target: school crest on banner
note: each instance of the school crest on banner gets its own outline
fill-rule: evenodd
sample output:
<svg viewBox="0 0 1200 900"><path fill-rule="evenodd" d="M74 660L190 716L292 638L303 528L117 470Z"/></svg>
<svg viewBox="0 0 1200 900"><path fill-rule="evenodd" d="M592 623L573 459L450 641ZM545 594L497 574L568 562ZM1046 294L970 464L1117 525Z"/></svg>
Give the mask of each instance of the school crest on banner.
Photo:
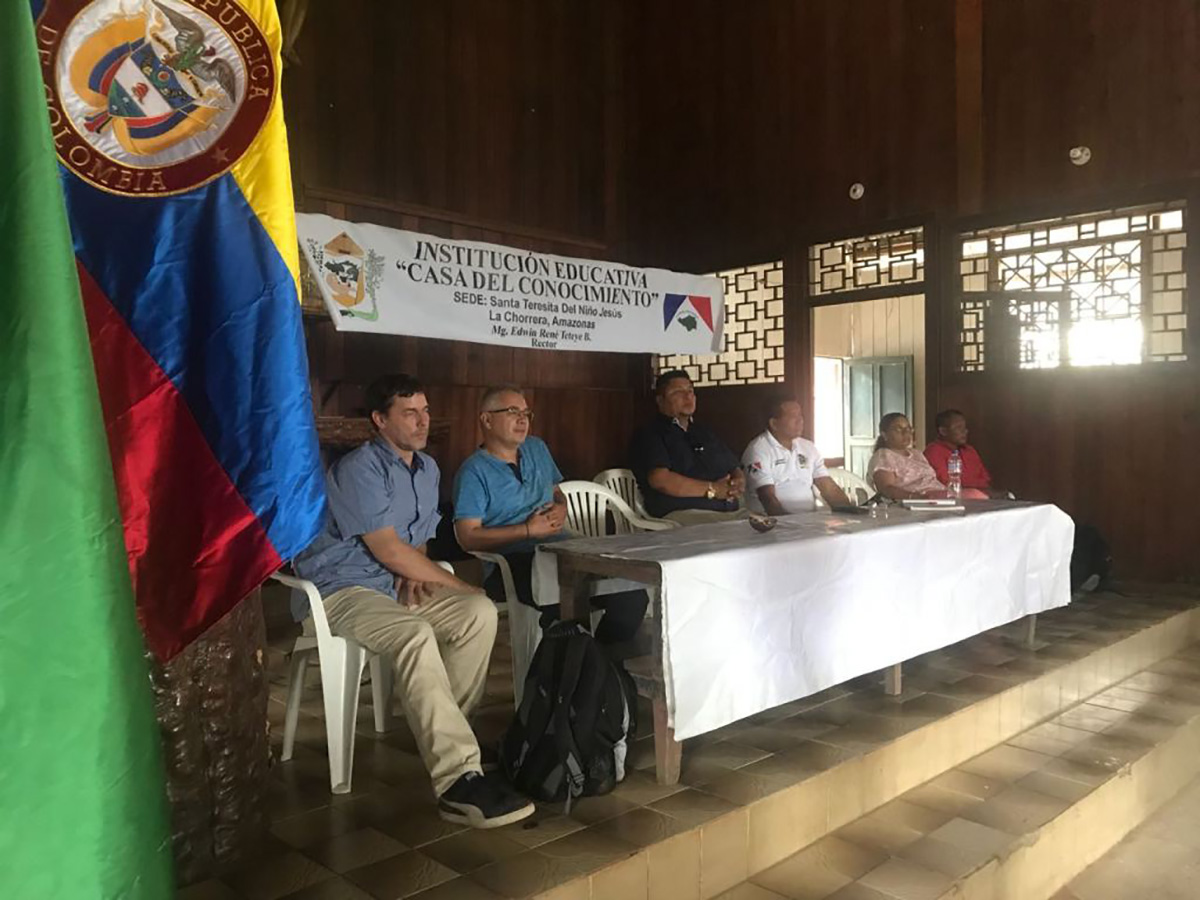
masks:
<svg viewBox="0 0 1200 900"><path fill-rule="evenodd" d="M103 189L123 194L160 195L189 190L222 174L242 156L262 127L276 95L277 73L267 41L256 23L235 0L50 0L38 23L37 34L55 142L61 161L87 182Z"/></svg>

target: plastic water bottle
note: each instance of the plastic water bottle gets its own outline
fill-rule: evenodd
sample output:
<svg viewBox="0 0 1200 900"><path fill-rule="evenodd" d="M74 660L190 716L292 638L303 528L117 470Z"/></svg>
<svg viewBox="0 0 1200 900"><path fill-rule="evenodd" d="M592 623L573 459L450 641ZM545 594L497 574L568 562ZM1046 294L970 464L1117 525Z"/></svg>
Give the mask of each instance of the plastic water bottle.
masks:
<svg viewBox="0 0 1200 900"><path fill-rule="evenodd" d="M960 498L962 490L962 460L960 452L957 449L952 452L947 464L948 478L949 483L948 486L950 494L955 498Z"/></svg>

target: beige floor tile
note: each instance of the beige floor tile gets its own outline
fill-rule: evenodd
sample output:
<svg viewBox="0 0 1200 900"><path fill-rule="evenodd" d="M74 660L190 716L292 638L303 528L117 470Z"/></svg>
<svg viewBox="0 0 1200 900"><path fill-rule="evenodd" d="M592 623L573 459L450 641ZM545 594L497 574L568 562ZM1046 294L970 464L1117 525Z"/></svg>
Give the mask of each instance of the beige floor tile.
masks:
<svg viewBox="0 0 1200 900"><path fill-rule="evenodd" d="M342 873L395 856L408 849L405 845L372 828L366 828L347 833L305 849L305 855L316 860L334 872Z"/></svg>
<svg viewBox="0 0 1200 900"><path fill-rule="evenodd" d="M546 856L536 851L530 850L475 870L468 876L471 880L504 897L519 898L548 891L578 879L579 883L564 887L564 896L576 895L585 900L590 897L590 882L586 875L600 864L590 868L585 864Z"/></svg>
<svg viewBox="0 0 1200 900"><path fill-rule="evenodd" d="M678 819L689 827L694 827L737 808L734 804L717 796L693 789L686 789L650 804L649 807Z"/></svg>
<svg viewBox="0 0 1200 900"><path fill-rule="evenodd" d="M853 882L829 895L825 900L896 900L890 895L884 894L859 882Z"/></svg>
<svg viewBox="0 0 1200 900"><path fill-rule="evenodd" d="M644 806L684 789L685 785L664 785L658 784L653 774L649 774L636 770L627 770L625 779L612 791L615 797L639 806Z"/></svg>
<svg viewBox="0 0 1200 900"><path fill-rule="evenodd" d="M639 805L613 793L604 795L591 797L582 797L572 805L569 816L585 825L593 825L631 811Z"/></svg>
<svg viewBox="0 0 1200 900"><path fill-rule="evenodd" d="M892 859L871 871L859 879L860 883L899 900L937 900L951 885L951 879L944 874L904 860Z"/></svg>
<svg viewBox="0 0 1200 900"><path fill-rule="evenodd" d="M1074 804L1094 790L1094 785L1079 782L1041 770L1030 774L1014 783L1018 787L1033 791Z"/></svg>
<svg viewBox="0 0 1200 900"><path fill-rule="evenodd" d="M733 740L726 740L706 744L692 748L689 742L685 742L683 757L684 764L695 763L708 763L718 765L728 769L736 769L762 759L770 755L771 751L755 747Z"/></svg>
<svg viewBox="0 0 1200 900"><path fill-rule="evenodd" d="M300 853L293 851L271 857L240 869L235 873L227 875L222 879L248 900L275 900L312 884L335 877L335 873Z"/></svg>
<svg viewBox="0 0 1200 900"><path fill-rule="evenodd" d="M981 800L986 800L994 796L1007 787L1005 783L996 779L967 772L960 769L953 769L929 781L932 786L960 793Z"/></svg>
<svg viewBox="0 0 1200 900"><path fill-rule="evenodd" d="M710 898L746 880L748 873L748 847L749 819L747 810L739 809L706 823L701 828L700 860L701 868L700 888L702 898Z"/></svg>
<svg viewBox="0 0 1200 900"><path fill-rule="evenodd" d="M752 877L751 881L795 900L821 900L854 881L885 861L888 855L839 838L830 836L821 840L768 870Z"/></svg>
<svg viewBox="0 0 1200 900"><path fill-rule="evenodd" d="M652 846L648 851L648 868L649 900L697 900L700 896L700 833L697 828L680 834Z"/></svg>
<svg viewBox="0 0 1200 900"><path fill-rule="evenodd" d="M389 816L377 818L373 827L412 848L464 831L465 826L445 821L437 815L436 808L432 803L427 806L401 811L393 811Z"/></svg>
<svg viewBox="0 0 1200 900"><path fill-rule="evenodd" d="M1194 849L1147 836L1133 835L1071 882L1069 886L1082 900L1130 900L1134 898L1151 898L1155 900L1194 900L1198 895L1197 880L1200 876L1200 862Z"/></svg>
<svg viewBox="0 0 1200 900"><path fill-rule="evenodd" d="M701 786L703 791L724 799L737 806L747 806L788 787L801 779L801 773L785 770L783 774L766 775L757 773L751 773L748 768L730 771Z"/></svg>
<svg viewBox="0 0 1200 900"><path fill-rule="evenodd" d="M327 806L274 822L271 828L271 834L290 846L302 848L328 841L339 835L355 830L368 824L368 819L364 816L360 817L344 807L331 807Z"/></svg>
<svg viewBox="0 0 1200 900"><path fill-rule="evenodd" d="M1008 788L980 805L964 812L963 817L970 820L1013 835L1027 834L1039 828L1069 807L1069 802L1034 791L1014 786Z"/></svg>
<svg viewBox="0 0 1200 900"><path fill-rule="evenodd" d="M457 877L458 873L427 857L419 851L412 850L371 865L347 872L346 877L369 893L382 900L398 900Z"/></svg>
<svg viewBox="0 0 1200 900"><path fill-rule="evenodd" d="M346 879L339 877L333 879L322 881L285 896L280 900L375 900L373 896ZM477 897L468 892L463 900L495 900L496 895L490 894L484 897ZM426 892L422 892L421 897L425 898Z"/></svg>
<svg viewBox="0 0 1200 900"><path fill-rule="evenodd" d="M1107 734L1099 734L1081 743L1076 747L1062 755L1058 760L1076 762L1092 768L1105 770L1114 773L1145 755L1153 747L1146 743L1139 743Z"/></svg>
<svg viewBox="0 0 1200 900"><path fill-rule="evenodd" d="M949 813L933 810L910 803L903 799L898 799L840 829L837 836L866 848L874 849L884 854L894 854L902 848L919 840L942 825L951 818Z"/></svg>
<svg viewBox="0 0 1200 900"><path fill-rule="evenodd" d="M484 866L523 852L527 847L494 830L477 830L473 829L424 845L420 852L462 875Z"/></svg>
<svg viewBox="0 0 1200 900"><path fill-rule="evenodd" d="M591 900L648 900L648 854L641 853L620 862L608 866L593 874L591 880Z"/></svg>
<svg viewBox="0 0 1200 900"><path fill-rule="evenodd" d="M993 780L1009 783L1015 782L1026 775L1041 768L1053 757L1036 751L1009 745L1000 745L962 764L958 768L963 771Z"/></svg>
<svg viewBox="0 0 1200 900"><path fill-rule="evenodd" d="M1056 724L1098 733L1102 732L1125 720L1130 716L1127 712L1087 703L1083 703L1065 712L1053 720Z"/></svg>
<svg viewBox="0 0 1200 900"><path fill-rule="evenodd" d="M957 879L973 871L1001 853L1013 843L1013 836L989 827L964 819L954 819L924 838L900 850L897 856L948 876Z"/></svg>
<svg viewBox="0 0 1200 900"><path fill-rule="evenodd" d="M683 822L658 811L647 807L641 807L599 823L594 827L597 833L612 837L625 843L638 847L647 847L664 840L688 828Z"/></svg>
<svg viewBox="0 0 1200 900"><path fill-rule="evenodd" d="M786 900L781 895L750 882L745 882L719 895L716 900Z"/></svg>
<svg viewBox="0 0 1200 900"><path fill-rule="evenodd" d="M241 895L231 887L218 879L209 879L202 882L190 885L181 889L177 892L175 900L241 900Z"/></svg>
<svg viewBox="0 0 1200 900"><path fill-rule="evenodd" d="M902 798L907 802L942 813L950 817L959 816L965 811L982 803L983 799L927 783L905 793Z"/></svg>
<svg viewBox="0 0 1200 900"><path fill-rule="evenodd" d="M527 848L533 848L578 831L583 830L586 826L575 819L561 815L561 805L556 805L553 810L539 807L533 816L519 822L494 830L495 834L501 835Z"/></svg>

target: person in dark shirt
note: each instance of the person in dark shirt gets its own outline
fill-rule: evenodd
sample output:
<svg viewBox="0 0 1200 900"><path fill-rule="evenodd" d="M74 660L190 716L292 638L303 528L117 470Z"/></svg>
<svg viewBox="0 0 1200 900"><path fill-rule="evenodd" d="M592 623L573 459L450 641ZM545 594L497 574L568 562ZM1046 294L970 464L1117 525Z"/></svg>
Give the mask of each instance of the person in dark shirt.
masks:
<svg viewBox="0 0 1200 900"><path fill-rule="evenodd" d="M745 487L745 478L738 458L711 430L695 422L696 397L690 377L683 370L670 370L658 375L655 386L658 415L634 435L630 452L631 466L643 495L646 510L652 515L690 524L744 517L748 514L740 503Z"/></svg>

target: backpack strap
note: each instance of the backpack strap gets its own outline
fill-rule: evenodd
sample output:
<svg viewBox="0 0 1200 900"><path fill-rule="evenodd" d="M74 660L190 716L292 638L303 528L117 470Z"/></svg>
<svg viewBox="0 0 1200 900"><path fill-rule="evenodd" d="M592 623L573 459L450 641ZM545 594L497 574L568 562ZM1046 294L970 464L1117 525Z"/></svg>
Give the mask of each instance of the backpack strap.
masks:
<svg viewBox="0 0 1200 900"><path fill-rule="evenodd" d="M552 637L544 640L539 646L536 661L538 665L536 671L530 668L517 719L525 724L525 734L520 754L514 765L514 770L520 769L528 751L542 740L551 722L554 696L543 697L541 691L545 689L553 690L555 654L553 650L556 641L564 638Z"/></svg>
<svg viewBox="0 0 1200 900"><path fill-rule="evenodd" d="M554 735L564 769L568 790L564 815L569 814L572 800L582 794L585 779L582 767L580 754L570 726L570 702L578 685L585 658L590 647L591 638L587 635L578 635L569 640L564 667L554 708L555 727Z"/></svg>

